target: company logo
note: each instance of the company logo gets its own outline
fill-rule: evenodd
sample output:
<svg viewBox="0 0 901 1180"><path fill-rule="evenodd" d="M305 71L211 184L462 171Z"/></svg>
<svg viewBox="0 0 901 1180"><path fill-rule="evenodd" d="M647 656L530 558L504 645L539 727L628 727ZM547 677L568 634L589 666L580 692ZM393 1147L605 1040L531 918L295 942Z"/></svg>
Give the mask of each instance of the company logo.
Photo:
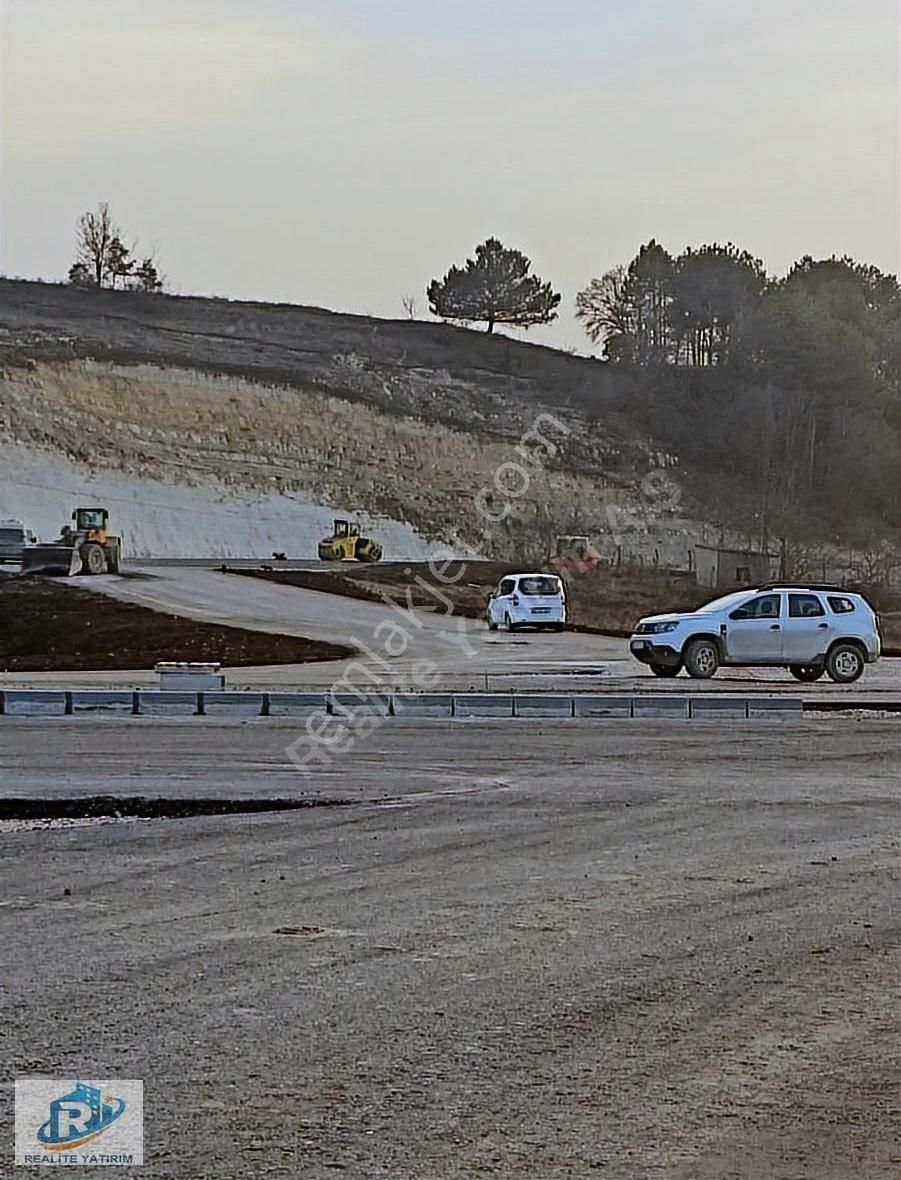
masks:
<svg viewBox="0 0 901 1180"><path fill-rule="evenodd" d="M143 1082L137 1081L46 1079L16 1079L16 1164L62 1166L126 1166L143 1164Z"/></svg>
<svg viewBox="0 0 901 1180"><path fill-rule="evenodd" d="M37 1141L48 1150L61 1150L80 1146L101 1135L122 1116L128 1105L123 1098L108 1094L103 1096L99 1090L80 1081L70 1093L51 1101L48 1120L37 1130Z"/></svg>

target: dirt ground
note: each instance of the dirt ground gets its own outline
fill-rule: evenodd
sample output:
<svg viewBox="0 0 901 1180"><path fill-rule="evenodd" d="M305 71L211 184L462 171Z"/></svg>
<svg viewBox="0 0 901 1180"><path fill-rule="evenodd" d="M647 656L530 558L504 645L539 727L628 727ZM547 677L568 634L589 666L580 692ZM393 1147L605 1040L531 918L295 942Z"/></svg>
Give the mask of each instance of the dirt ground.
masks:
<svg viewBox="0 0 901 1180"><path fill-rule="evenodd" d="M479 723L384 726L307 782L293 772L284 755L298 722L5 720L0 725L0 794L127 794L264 799L276 794L346 803L273 814L123 822L0 834L0 931L4 948L0 1050L9 1073L143 1078L148 1180L474 1180L584 1180L896 1180L901 1159L898 1142L898 723L819 721L790 725L676 727L668 723L503 725ZM0 1086L0 1117L11 1126L12 1088ZM95 756L98 731L105 737L102 773Z"/></svg>
<svg viewBox="0 0 901 1180"><path fill-rule="evenodd" d="M453 605L454 612L466 617L484 618L487 595L506 573L521 571L524 566L502 562L472 561L452 564L445 572L454 582L438 581L426 562L386 562L375 565L350 565L339 573L310 571L240 571L282 583L379 602L385 594L415 606L447 610L448 599ZM574 627L619 637L631 635L634 624L641 615L667 610L691 610L710 600L711 593L699 588L689 575L647 572L643 576L596 567L583 573L565 575L571 623Z"/></svg>
<svg viewBox="0 0 901 1180"><path fill-rule="evenodd" d="M158 660L218 661L225 667L302 663L346 658L351 652L339 645L293 637L259 633L159 613L140 606L120 602L48 579L0 577L0 670L11 672L78 671L152 668Z"/></svg>
<svg viewBox="0 0 901 1180"><path fill-rule="evenodd" d="M438 582L426 562L387 562L376 565L349 565L342 572L284 571L272 568L262 571L239 571L279 583L378 602L386 594L402 602L446 611L446 599L452 603L454 612L467 617L483 618L488 594L505 574L523 569L521 565L499 562L473 561L451 565L445 574L455 579L452 583ZM616 571L602 565L582 572L564 573L572 628L617 637L629 637L636 621L645 614L694 610L714 597L714 592L697 586L690 574L662 571ZM901 612L896 601L871 591L869 596L880 609L887 655L901 655Z"/></svg>

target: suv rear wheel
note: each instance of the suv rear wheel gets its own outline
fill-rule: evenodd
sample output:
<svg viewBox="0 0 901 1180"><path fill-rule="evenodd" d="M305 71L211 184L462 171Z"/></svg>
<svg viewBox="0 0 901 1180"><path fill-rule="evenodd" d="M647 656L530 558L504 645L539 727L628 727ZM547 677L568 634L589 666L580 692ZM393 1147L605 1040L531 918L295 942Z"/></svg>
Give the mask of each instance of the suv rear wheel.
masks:
<svg viewBox="0 0 901 1180"><path fill-rule="evenodd" d="M818 680L823 676L826 668L822 665L791 665L789 669L793 677L797 680L803 683L812 683Z"/></svg>
<svg viewBox="0 0 901 1180"><path fill-rule="evenodd" d="M720 665L719 651L715 642L709 639L698 639L690 642L685 650L684 659L684 665L690 676L697 679L707 679L714 676Z"/></svg>
<svg viewBox="0 0 901 1180"><path fill-rule="evenodd" d="M859 679L863 673L865 666L865 658L859 647L852 643L838 643L829 651L826 661L826 671L830 679L839 684L850 684Z"/></svg>

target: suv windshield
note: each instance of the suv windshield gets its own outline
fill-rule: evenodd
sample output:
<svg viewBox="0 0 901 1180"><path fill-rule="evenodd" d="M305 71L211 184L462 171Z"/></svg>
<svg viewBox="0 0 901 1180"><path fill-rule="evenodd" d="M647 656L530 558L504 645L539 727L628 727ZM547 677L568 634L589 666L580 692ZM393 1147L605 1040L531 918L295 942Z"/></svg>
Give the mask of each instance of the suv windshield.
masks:
<svg viewBox="0 0 901 1180"><path fill-rule="evenodd" d="M747 591L735 592L712 601L699 608L696 613L713 613L742 605L753 598L754 594Z"/></svg>
<svg viewBox="0 0 901 1180"><path fill-rule="evenodd" d="M561 584L557 578L546 576L520 578L518 589L523 595L559 595L561 591Z"/></svg>

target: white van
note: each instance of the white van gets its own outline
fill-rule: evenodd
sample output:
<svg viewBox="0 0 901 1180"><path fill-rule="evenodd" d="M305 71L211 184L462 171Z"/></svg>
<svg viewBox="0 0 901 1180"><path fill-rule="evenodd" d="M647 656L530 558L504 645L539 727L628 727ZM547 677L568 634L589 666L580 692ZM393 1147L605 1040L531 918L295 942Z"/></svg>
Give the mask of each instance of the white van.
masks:
<svg viewBox="0 0 901 1180"><path fill-rule="evenodd" d="M563 581L556 575L537 572L510 574L501 579L498 585L489 598L486 610L486 617L489 629L495 631L502 625L511 632L526 626L563 631L566 621L566 604Z"/></svg>

